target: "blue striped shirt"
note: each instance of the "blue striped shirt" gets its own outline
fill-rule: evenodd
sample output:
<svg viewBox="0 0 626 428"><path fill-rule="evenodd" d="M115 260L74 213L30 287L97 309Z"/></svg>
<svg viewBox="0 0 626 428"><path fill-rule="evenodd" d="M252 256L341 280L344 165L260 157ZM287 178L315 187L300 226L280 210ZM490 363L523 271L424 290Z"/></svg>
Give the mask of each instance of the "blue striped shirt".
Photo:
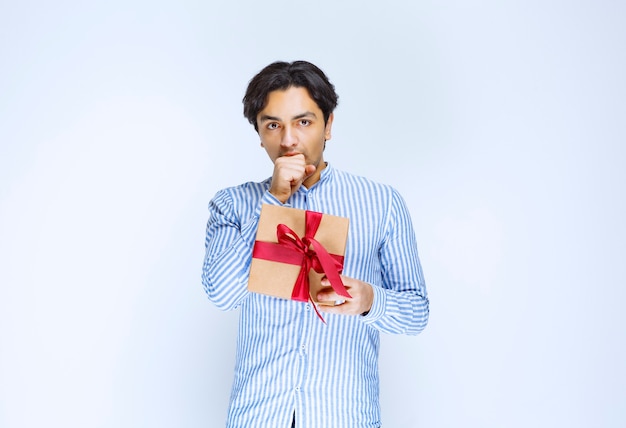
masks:
<svg viewBox="0 0 626 428"><path fill-rule="evenodd" d="M334 169L329 164L322 172L319 181L309 189L301 186L284 205L350 218L350 225L343 274L373 284L374 304L366 316L350 316L325 313L326 325L319 320L310 304L276 298L247 291L247 280L259 217L262 204L281 205L269 192L270 179L257 183L247 183L219 191L209 204L210 217L207 225L206 248L202 279L207 296L219 308L225 310L240 309L234 382L227 419L227 428L259 428L289 427L295 411L297 428L360 428L380 426L378 355L380 332L417 335L427 324L429 312L428 300L410 216L402 198L393 188Z"/></svg>

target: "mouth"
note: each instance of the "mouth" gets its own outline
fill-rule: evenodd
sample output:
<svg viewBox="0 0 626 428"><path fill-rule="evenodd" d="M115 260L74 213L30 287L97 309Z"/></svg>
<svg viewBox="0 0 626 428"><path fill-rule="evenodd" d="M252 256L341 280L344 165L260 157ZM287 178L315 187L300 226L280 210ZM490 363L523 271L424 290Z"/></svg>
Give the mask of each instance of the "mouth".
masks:
<svg viewBox="0 0 626 428"><path fill-rule="evenodd" d="M292 151L290 152L286 152L281 154L281 156L291 156L300 155L301 153L296 151Z"/></svg>

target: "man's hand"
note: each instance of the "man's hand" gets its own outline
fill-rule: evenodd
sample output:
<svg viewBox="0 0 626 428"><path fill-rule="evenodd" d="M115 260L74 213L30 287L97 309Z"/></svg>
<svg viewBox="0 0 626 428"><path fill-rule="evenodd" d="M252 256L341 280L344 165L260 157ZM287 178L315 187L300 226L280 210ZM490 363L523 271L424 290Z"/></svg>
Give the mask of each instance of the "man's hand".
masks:
<svg viewBox="0 0 626 428"><path fill-rule="evenodd" d="M353 298L345 298L337 294L332 288L324 289L317 294L317 300L321 303L318 307L320 311L331 313L335 313L347 315L359 315L369 311L373 305L374 293L371 285L365 282L352 278L341 275L341 278L348 292ZM321 283L324 288L332 286L327 278L323 278ZM346 302L332 306L325 305L324 303L328 303L332 305L336 301L345 301Z"/></svg>
<svg viewBox="0 0 626 428"><path fill-rule="evenodd" d="M274 170L271 183L270 193L276 197L283 205L289 198L302 184L305 180L315 172L316 168L314 165L306 165L304 154L295 154L293 155L288 155L277 158L274 163Z"/></svg>

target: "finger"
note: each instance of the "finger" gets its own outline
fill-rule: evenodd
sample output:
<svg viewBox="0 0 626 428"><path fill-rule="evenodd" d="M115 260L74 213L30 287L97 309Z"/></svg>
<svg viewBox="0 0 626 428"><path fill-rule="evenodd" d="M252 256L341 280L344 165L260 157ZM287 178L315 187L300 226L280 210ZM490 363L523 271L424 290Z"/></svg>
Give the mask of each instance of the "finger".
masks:
<svg viewBox="0 0 626 428"><path fill-rule="evenodd" d="M346 304L346 300L341 299L341 300L321 301L317 301L316 303L320 308L321 306L328 307L332 307L344 305Z"/></svg>
<svg viewBox="0 0 626 428"><path fill-rule="evenodd" d="M282 170L283 177L288 178L289 181L296 182L305 179L306 170L305 165L295 164L291 164L289 165L285 165Z"/></svg>
<svg viewBox="0 0 626 428"><path fill-rule="evenodd" d="M319 291L316 297L318 301L331 302L337 301L340 300L345 300L345 298L339 295L334 291Z"/></svg>
<svg viewBox="0 0 626 428"><path fill-rule="evenodd" d="M317 168L313 165L306 165L305 168L305 177L309 178L308 177L315 173L316 169Z"/></svg>

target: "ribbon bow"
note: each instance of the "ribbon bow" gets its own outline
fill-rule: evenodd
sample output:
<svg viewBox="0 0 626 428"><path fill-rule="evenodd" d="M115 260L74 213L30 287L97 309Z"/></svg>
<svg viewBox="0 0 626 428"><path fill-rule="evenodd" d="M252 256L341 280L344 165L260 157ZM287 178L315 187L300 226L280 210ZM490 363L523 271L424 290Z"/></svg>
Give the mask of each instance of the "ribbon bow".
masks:
<svg viewBox="0 0 626 428"><path fill-rule="evenodd" d="M328 279L334 291L340 296L351 298L342 281L339 273L343 267L343 257L338 255L331 255L314 237L324 214L311 211L305 211L305 235L301 238L290 228L284 224L277 224L277 237L278 243L263 242L257 241L254 246L253 257L273 261L297 265L301 267L292 292L291 299L303 302L312 301L309 289L310 284L308 274L311 269L319 273L324 273ZM313 304L318 316L323 319Z"/></svg>

